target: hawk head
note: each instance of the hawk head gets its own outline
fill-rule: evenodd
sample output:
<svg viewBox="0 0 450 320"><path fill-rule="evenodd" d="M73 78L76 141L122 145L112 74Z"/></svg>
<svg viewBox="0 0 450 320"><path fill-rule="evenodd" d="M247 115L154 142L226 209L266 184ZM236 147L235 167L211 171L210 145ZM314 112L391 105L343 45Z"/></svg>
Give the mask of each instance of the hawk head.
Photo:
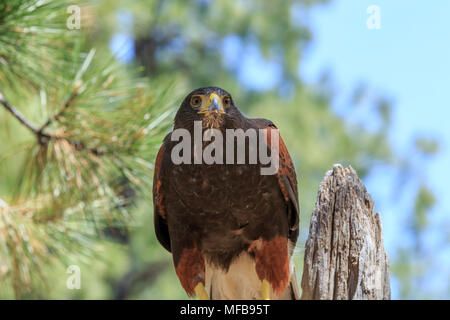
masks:
<svg viewBox="0 0 450 320"><path fill-rule="evenodd" d="M242 116L234 104L231 94L221 88L215 87L203 87L195 90L188 94L182 103L175 117L175 128L188 128L192 127L194 121L202 121L203 128L219 128L224 126L226 122L234 119L238 119Z"/></svg>

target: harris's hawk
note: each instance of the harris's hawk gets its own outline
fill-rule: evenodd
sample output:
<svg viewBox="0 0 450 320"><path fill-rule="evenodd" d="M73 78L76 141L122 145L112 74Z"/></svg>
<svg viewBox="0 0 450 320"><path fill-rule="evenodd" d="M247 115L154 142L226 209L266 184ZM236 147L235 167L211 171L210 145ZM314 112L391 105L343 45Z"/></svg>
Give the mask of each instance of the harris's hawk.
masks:
<svg viewBox="0 0 450 320"><path fill-rule="evenodd" d="M292 258L293 250L298 237L299 211L296 173L285 144L277 134L278 144L273 143L272 131L277 129L271 121L263 119L250 119L244 116L235 105L230 94L221 88L209 87L194 90L183 101L175 117L173 131L166 136L157 156L155 166L153 191L154 209L154 225L157 238L163 247L172 253L175 269L182 286L189 296L196 294L201 299L298 299L298 292ZM212 151L212 156L222 156L223 160L212 163L205 161L196 162L195 156L199 151L199 146L191 141L188 149L179 150L182 133L198 139L195 123L200 127L200 138L204 138L205 132L212 129L226 137L229 129L246 133L240 149L234 135L232 139L202 139L200 145L201 151L214 141L219 146L223 146L226 152ZM273 174L262 174L263 163L251 161L253 152L260 154L260 148L265 148L267 153L276 152L280 161ZM251 130L264 133L260 135L253 135L258 142L256 147L251 145ZM184 162L174 161L174 155L183 157ZM245 154L239 159L239 154L243 149Z"/></svg>

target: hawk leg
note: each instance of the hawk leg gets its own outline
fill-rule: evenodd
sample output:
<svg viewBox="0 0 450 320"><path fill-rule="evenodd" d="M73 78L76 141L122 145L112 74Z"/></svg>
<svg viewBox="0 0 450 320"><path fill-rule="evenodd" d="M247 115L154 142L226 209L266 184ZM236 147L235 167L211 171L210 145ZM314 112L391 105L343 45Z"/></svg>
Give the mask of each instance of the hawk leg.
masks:
<svg viewBox="0 0 450 320"><path fill-rule="evenodd" d="M210 300L210 298L205 288L203 283L201 282L199 282L195 288L194 290L199 300Z"/></svg>
<svg viewBox="0 0 450 320"><path fill-rule="evenodd" d="M262 286L261 292L262 290L261 297L262 295L262 300L270 300L270 285L268 281L264 279L265 280L262 280L261 288Z"/></svg>
<svg viewBox="0 0 450 320"><path fill-rule="evenodd" d="M277 236L269 240L258 239L251 244L248 250L249 252L253 252L255 257L255 266L257 275L262 282L261 286L262 292L262 299L270 299L270 286L273 290L274 294L281 295L290 281L289 261L288 248L288 241L287 237Z"/></svg>

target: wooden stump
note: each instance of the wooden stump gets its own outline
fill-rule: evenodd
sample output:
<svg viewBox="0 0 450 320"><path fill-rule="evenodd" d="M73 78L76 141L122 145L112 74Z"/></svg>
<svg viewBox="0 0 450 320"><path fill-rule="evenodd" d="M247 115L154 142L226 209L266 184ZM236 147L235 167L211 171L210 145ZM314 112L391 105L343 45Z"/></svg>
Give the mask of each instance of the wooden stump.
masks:
<svg viewBox="0 0 450 320"><path fill-rule="evenodd" d="M353 168L349 167L345 169L339 164L333 167L326 175L319 188L316 206L311 218L309 233L305 248L304 267L301 285L302 289L302 299L308 299L359 300L390 299L389 266L389 260L383 244L381 219L379 214L373 214L373 201Z"/></svg>

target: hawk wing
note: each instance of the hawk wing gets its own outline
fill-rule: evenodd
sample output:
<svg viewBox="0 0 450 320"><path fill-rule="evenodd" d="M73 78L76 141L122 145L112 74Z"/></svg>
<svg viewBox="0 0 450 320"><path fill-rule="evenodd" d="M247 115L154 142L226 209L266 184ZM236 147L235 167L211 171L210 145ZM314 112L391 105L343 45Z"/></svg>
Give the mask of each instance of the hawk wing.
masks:
<svg viewBox="0 0 450 320"><path fill-rule="evenodd" d="M154 217L154 226L156 235L158 240L163 247L171 253L171 246L169 232L167 223L166 218L166 209L164 203L163 188L164 190L164 169L167 165L167 161L171 160L166 158L166 150L168 134L165 139L157 155L154 168L153 191Z"/></svg>
<svg viewBox="0 0 450 320"><path fill-rule="evenodd" d="M296 172L292 161L286 146L280 134L279 136L279 168L276 174L280 188L283 194L284 198L288 205L288 218L290 230L289 235L290 240L295 243L298 237L299 219L299 215L298 192ZM274 123L266 127L267 133L267 139L268 145L271 145L271 137L270 130L278 130Z"/></svg>
<svg viewBox="0 0 450 320"><path fill-rule="evenodd" d="M287 216L290 230L288 236L292 243L296 243L299 231L299 213L300 213L298 201L298 193L296 172L292 161L286 146L281 136L278 133L279 139L278 151L279 153L279 166L276 175L280 189L282 193L288 209ZM278 130L271 120L263 119L249 119L255 127L266 130L266 135L267 145L271 147L271 130Z"/></svg>
<svg viewBox="0 0 450 320"><path fill-rule="evenodd" d="M287 236L292 246L289 246L289 255L292 255L299 233L299 215L298 192L296 172L292 161L286 146L280 134L279 139L278 152L279 150L279 167L276 174L278 183L288 208L287 217L289 225L289 232ZM299 300L300 296L296 279L295 271L292 271L290 275L289 289L287 299ZM271 122L265 129L267 142L270 147L271 144L271 130L278 130L276 126Z"/></svg>

